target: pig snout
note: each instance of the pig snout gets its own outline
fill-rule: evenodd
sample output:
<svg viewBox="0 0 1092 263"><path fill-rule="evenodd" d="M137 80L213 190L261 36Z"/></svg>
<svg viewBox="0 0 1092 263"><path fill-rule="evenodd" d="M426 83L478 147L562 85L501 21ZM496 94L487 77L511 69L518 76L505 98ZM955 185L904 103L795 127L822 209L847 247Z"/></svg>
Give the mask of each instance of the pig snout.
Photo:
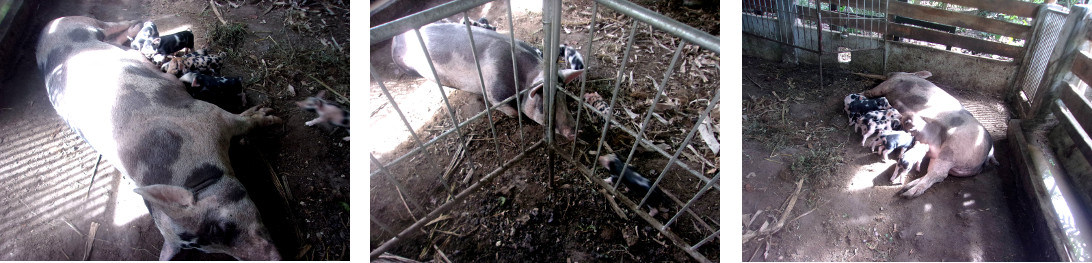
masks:
<svg viewBox="0 0 1092 263"><path fill-rule="evenodd" d="M241 260L252 261L278 261L282 259L274 244L265 239L256 239L240 247L237 251L236 257Z"/></svg>

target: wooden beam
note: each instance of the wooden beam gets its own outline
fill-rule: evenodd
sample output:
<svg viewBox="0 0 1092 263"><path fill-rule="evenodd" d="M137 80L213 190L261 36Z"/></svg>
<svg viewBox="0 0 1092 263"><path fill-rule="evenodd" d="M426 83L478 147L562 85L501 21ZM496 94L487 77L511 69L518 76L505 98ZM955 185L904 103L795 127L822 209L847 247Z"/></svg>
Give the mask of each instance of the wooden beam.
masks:
<svg viewBox="0 0 1092 263"><path fill-rule="evenodd" d="M1087 54L1081 51L1074 59L1072 67L1071 72L1079 78L1086 83L1092 83L1092 58L1089 58Z"/></svg>
<svg viewBox="0 0 1092 263"><path fill-rule="evenodd" d="M1035 17L1039 4L1015 0L944 0L943 2L962 6L978 8L982 10L1024 17ZM820 2L853 7L856 8L871 9L876 8L881 9L885 8L882 3L875 0L858 0L841 2L830 0L819 0ZM887 11L895 11L895 1L889 1L888 3L892 4ZM870 10L882 13L886 10Z"/></svg>
<svg viewBox="0 0 1092 263"><path fill-rule="evenodd" d="M1059 94L1059 99L1067 107L1067 111L1072 113L1076 121L1086 134L1092 134L1092 105L1075 89L1077 88L1067 83L1061 89L1061 94ZM1092 153L1086 153L1086 156L1092 157ZM1078 138L1074 138L1074 140L1079 142Z"/></svg>
<svg viewBox="0 0 1092 263"><path fill-rule="evenodd" d="M983 53L995 54L1019 60L1023 57L1025 48L1006 44L952 34L938 31L896 24L888 24L889 33L903 37L962 48Z"/></svg>
<svg viewBox="0 0 1092 263"><path fill-rule="evenodd" d="M1026 39L1031 26L1027 26L984 17L945 10L895 1L889 1L890 6L888 9L890 14L907 17L976 30L991 33L1022 39Z"/></svg>
<svg viewBox="0 0 1092 263"><path fill-rule="evenodd" d="M1024 17L1034 17L1037 9L1040 5L1029 2L1013 0L944 0L946 3L969 7L972 7L988 11Z"/></svg>
<svg viewBox="0 0 1092 263"><path fill-rule="evenodd" d="M1061 126L1070 136L1074 143L1074 146L1080 150L1082 154L1089 163L1092 163L1092 138L1089 137L1088 129L1086 125L1081 124L1082 120L1078 117L1079 113L1073 112L1074 108L1067 108L1067 104L1058 99L1056 105L1052 109Z"/></svg>

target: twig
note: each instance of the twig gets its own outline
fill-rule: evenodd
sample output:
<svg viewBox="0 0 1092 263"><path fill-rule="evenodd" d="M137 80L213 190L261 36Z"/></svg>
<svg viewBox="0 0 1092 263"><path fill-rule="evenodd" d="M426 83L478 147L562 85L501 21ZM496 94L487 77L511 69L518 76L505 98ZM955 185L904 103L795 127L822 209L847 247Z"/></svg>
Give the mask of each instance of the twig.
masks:
<svg viewBox="0 0 1092 263"><path fill-rule="evenodd" d="M76 227L63 218L61 218L62 222L63 222L76 232L77 234L82 235L83 235Z"/></svg>
<svg viewBox="0 0 1092 263"><path fill-rule="evenodd" d="M757 246L756 248L752 255L748 261L749 262L753 262L755 257L756 255L757 257L758 251L762 248L762 244L759 244L758 248ZM768 247L768 242L767 245Z"/></svg>
<svg viewBox="0 0 1092 263"><path fill-rule="evenodd" d="M608 192L604 189L599 189L598 192L604 195L606 199L612 208L612 209L620 218L625 219L629 219L624 212L618 205L615 201L613 197L607 193Z"/></svg>
<svg viewBox="0 0 1092 263"><path fill-rule="evenodd" d="M853 74L866 78L874 79L879 80L886 80L886 76L880 75L869 74L861 73L853 73Z"/></svg>
<svg viewBox="0 0 1092 263"><path fill-rule="evenodd" d="M434 244L432 246L437 253L444 261L445 262L449 263L451 262L441 250Z"/></svg>
<svg viewBox="0 0 1092 263"><path fill-rule="evenodd" d="M209 1L211 8L221 23L226 26L228 24L227 23L222 16L213 0L209 0Z"/></svg>
<svg viewBox="0 0 1092 263"><path fill-rule="evenodd" d="M746 243L755 238L753 237L770 235L777 232L783 228L787 221L789 215L794 207L802 187L803 182L806 178L801 178L797 183L797 187L794 193L789 197L788 202L781 217L775 225L769 228L762 227L759 231L749 231L742 236L742 243ZM809 211L799 217L801 217L812 211Z"/></svg>
<svg viewBox="0 0 1092 263"><path fill-rule="evenodd" d="M266 166L272 176L274 180L272 180L276 190L280 193L282 198L286 204L291 204L290 200L295 200L291 197L291 193L285 188L281 182L280 178L275 171L271 165L261 152L256 150L259 157Z"/></svg>
<svg viewBox="0 0 1092 263"><path fill-rule="evenodd" d="M84 199L89 198L90 192L94 182L97 173L97 169L101 161L102 155L98 155L98 156L97 160L93 169L91 180L88 187L87 194L86 194Z"/></svg>
<svg viewBox="0 0 1092 263"><path fill-rule="evenodd" d="M407 203L406 202L402 192L399 187L396 186L395 188L399 195L399 197L407 211L414 220L415 221L417 221L418 220L414 214L413 214L411 209L409 208Z"/></svg>
<svg viewBox="0 0 1092 263"><path fill-rule="evenodd" d="M761 89L766 89L763 87L758 83L749 77L750 76L745 75L744 76L744 77L751 81L751 82L757 86Z"/></svg>
<svg viewBox="0 0 1092 263"><path fill-rule="evenodd" d="M99 228L99 223L95 222L91 222L90 230L88 236L87 234L87 239L85 248L85 252L83 257L83 261L88 261L95 237L98 226Z"/></svg>
<svg viewBox="0 0 1092 263"><path fill-rule="evenodd" d="M452 171L454 171L454 167L459 165L465 155L465 150L468 145L473 139L473 134L471 134L468 140L457 149L457 154L453 157L448 166L445 172L442 176L442 179L446 182Z"/></svg>
<svg viewBox="0 0 1092 263"><path fill-rule="evenodd" d="M339 93L318 79L310 75L306 75L317 82L328 90L335 94L336 95L344 99L344 100L347 104L349 102L349 98Z"/></svg>

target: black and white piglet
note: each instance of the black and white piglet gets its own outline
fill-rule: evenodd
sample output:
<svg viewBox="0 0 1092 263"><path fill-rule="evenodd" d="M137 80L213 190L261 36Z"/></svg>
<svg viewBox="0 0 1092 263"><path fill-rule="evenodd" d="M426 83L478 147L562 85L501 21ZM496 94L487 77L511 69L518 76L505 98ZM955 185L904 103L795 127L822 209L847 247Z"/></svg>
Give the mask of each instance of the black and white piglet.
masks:
<svg viewBox="0 0 1092 263"><path fill-rule="evenodd" d="M180 77L180 80L188 85L187 89L188 93L196 99L206 101L217 105L224 109L246 107L246 96L243 90L243 85L241 79L237 77L222 77L214 76L193 72L189 72ZM236 102L240 102L237 107L233 104Z"/></svg>
<svg viewBox="0 0 1092 263"><path fill-rule="evenodd" d="M876 139L872 145L872 151L880 154L885 162L888 160L888 155L897 149L901 152L896 156L902 156L914 143L914 138L909 132L903 131L885 131ZM875 147L880 147L878 152Z"/></svg>
<svg viewBox="0 0 1092 263"><path fill-rule="evenodd" d="M325 94L325 90L319 92L314 96L295 103L301 108L318 114L318 117L304 123L308 126L312 126L319 123L327 122L333 125L343 127L347 130L349 129L349 112L344 110L337 106L326 101L322 98ZM351 137L347 136L342 139L349 142L350 138Z"/></svg>
<svg viewBox="0 0 1092 263"><path fill-rule="evenodd" d="M159 37L157 26L151 21L143 22L143 26L136 36L131 40L130 45L131 48L138 51L147 58L150 58L155 52L155 48L151 41Z"/></svg>
<svg viewBox="0 0 1092 263"><path fill-rule="evenodd" d="M648 193L652 185L652 183L637 172L635 167L631 166L626 166L623 161L619 160L614 153L602 156L598 159L600 164L607 169L611 177L605 180L608 183L612 184L614 180L618 180L619 176L623 169L623 166L626 167L624 175L621 176L622 183L629 189L633 191L642 198ZM652 208L649 213L650 216L655 216L661 209L666 210L662 208L667 199L661 189L657 188L652 190L652 194L650 195L646 203Z"/></svg>
<svg viewBox="0 0 1092 263"><path fill-rule="evenodd" d="M167 35L152 39L151 43L156 49L156 53L153 57L153 61L157 63L161 63L166 60L166 56L184 49L194 50L194 34L190 31L182 31L174 34Z"/></svg>
<svg viewBox="0 0 1092 263"><path fill-rule="evenodd" d="M561 44L559 48L559 57L563 58L569 65L570 69L577 70L581 70L585 68L583 58L581 54L574 48L565 44Z"/></svg>
<svg viewBox="0 0 1092 263"><path fill-rule="evenodd" d="M894 109L887 109L881 110L872 111L859 118L857 125L860 129L863 137L860 145L865 146L867 139L874 134L881 134L888 131L902 130L900 118L901 120L901 115Z"/></svg>
<svg viewBox="0 0 1092 263"><path fill-rule="evenodd" d="M846 107L847 115L849 115L849 121L851 125L854 122L859 122L858 120L865 114L873 111L890 109L891 107L887 99L883 97L869 99L861 95L858 99L850 100L852 96L857 94L851 94L845 99L848 103Z"/></svg>
<svg viewBox="0 0 1092 263"><path fill-rule="evenodd" d="M462 23L466 24L470 24L473 26L479 27L493 31L496 31L496 27L491 25L489 21L485 17L481 17L476 21L472 21L462 20Z"/></svg>
<svg viewBox="0 0 1092 263"><path fill-rule="evenodd" d="M913 167L915 171L920 171L920 167L929 150L929 145L915 142L909 149L902 153L898 160L898 161L890 179L893 184L902 184L905 177Z"/></svg>

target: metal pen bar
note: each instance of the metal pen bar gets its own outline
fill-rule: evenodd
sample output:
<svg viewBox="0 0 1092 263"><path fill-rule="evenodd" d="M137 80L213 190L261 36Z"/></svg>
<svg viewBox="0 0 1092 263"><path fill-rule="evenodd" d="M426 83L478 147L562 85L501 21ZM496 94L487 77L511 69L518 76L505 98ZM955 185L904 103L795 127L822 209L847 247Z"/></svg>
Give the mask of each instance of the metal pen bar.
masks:
<svg viewBox="0 0 1092 263"><path fill-rule="evenodd" d="M704 48L720 54L720 49L719 38L715 37L708 33L697 29L630 2L625 0L594 0L603 4L607 7L640 21L650 25L653 27L679 37Z"/></svg>
<svg viewBox="0 0 1092 263"><path fill-rule="evenodd" d="M558 86L557 79L558 64L557 62L559 41L560 37L560 0L543 0L544 15L543 18L544 33L543 43L545 64L543 68L545 76L543 90L543 114L546 118L545 136L548 147L554 147L553 139L554 129L554 118L556 104L554 99L555 91Z"/></svg>
<svg viewBox="0 0 1092 263"><path fill-rule="evenodd" d="M477 49L477 46L474 37L473 31L469 22L464 23L470 42L470 48L479 79L481 87L483 101L486 108L490 107L490 98L485 87L485 83ZM493 138L497 138L495 126L492 121L489 121L489 125ZM493 140L495 151L495 153L500 153L499 146L497 140ZM465 12L463 12L463 17L464 21L471 21ZM492 111L486 110L487 117L492 120Z"/></svg>
<svg viewBox="0 0 1092 263"><path fill-rule="evenodd" d="M399 163L406 158L420 152L423 148L416 148L408 152L388 163L386 166L392 166ZM433 144L455 132L455 129L447 129L447 130L434 138L424 143L423 147L427 147ZM463 127L469 125L470 122L475 121L486 115L485 111L482 111L471 117L461 123L457 124L457 127ZM486 110L494 110L500 106L512 101L512 100L516 98L510 97ZM375 175L383 169L379 169L372 173L371 176ZM527 90L522 91L522 93L526 94ZM522 94L517 94L514 96L519 96Z"/></svg>
<svg viewBox="0 0 1092 263"><path fill-rule="evenodd" d="M585 102L583 95L586 91L585 87L586 87L587 72L591 70L592 66L592 61L594 61L594 52L592 49L592 44L595 37L597 22L597 13L598 3L593 3L593 7L591 15L592 17L588 40L585 50L588 54L587 59L584 63L585 65L584 72L581 76L580 95L576 99L579 105ZM585 107L577 107L576 122L574 130L579 131L581 124L581 114L584 108ZM574 157L577 143L573 142L569 155Z"/></svg>
<svg viewBox="0 0 1092 263"><path fill-rule="evenodd" d="M494 0L457 0L434 7L381 25L373 27L369 30L370 40L370 44L373 45L386 40L404 32L414 29L426 24L431 23L481 5Z"/></svg>
<svg viewBox="0 0 1092 263"><path fill-rule="evenodd" d="M518 75L519 73L516 55L516 40L514 37L514 30L515 28L513 23L512 6L511 1L507 1L508 7L507 12L509 25L510 47L511 47L510 51L512 60L513 70L513 84L512 86L514 91L519 91L520 84ZM526 150L522 121L522 114L519 114L519 110L517 110L517 121L519 126L520 146L521 152ZM522 107L520 96L518 94L515 96L517 104L517 109L521 109Z"/></svg>
<svg viewBox="0 0 1092 263"><path fill-rule="evenodd" d="M459 122L456 117L454 109L451 105L444 90L430 54L421 34L419 29L414 29L425 57L438 89L448 111L450 117L461 140L466 136L461 130L461 128L457 125Z"/></svg>
<svg viewBox="0 0 1092 263"><path fill-rule="evenodd" d="M669 67L665 70L664 77L656 89L656 93L645 114L645 116L639 126L638 137L635 137L633 145L624 162L623 169L623 173L629 164L639 144L638 140L642 140L646 129L654 111L656 104L664 93L667 86L667 82L670 78L675 70L676 63L681 54L682 48L688 43L684 40L679 42L671 61ZM651 189L648 193L652 193Z"/></svg>
<svg viewBox="0 0 1092 263"><path fill-rule="evenodd" d="M528 153L537 149L544 144L544 140L539 140L526 151L517 155L470 186L462 191L452 199L430 212L430 213L402 231L395 236L372 251L369 258L374 259L381 255L410 234L426 224L428 222L436 218L440 215L459 205L472 193L483 186L490 183L494 178L503 173L525 157Z"/></svg>
<svg viewBox="0 0 1092 263"><path fill-rule="evenodd" d="M635 38L638 22L637 20L633 20L623 57L623 59L616 75L615 81L615 85L613 89L610 103L609 103L608 108L613 109L617 98L619 88L620 88L625 67L629 59L630 54ZM608 130L609 130L613 114L611 114L606 116L606 120L603 127L596 152L594 160L598 159L601 154L603 144ZM614 185L612 189L616 189L619 184L622 180L618 180ZM588 169L590 170L594 168L596 162L592 162ZM619 174L624 174L625 169L623 169Z"/></svg>
<svg viewBox="0 0 1092 263"><path fill-rule="evenodd" d="M697 121L684 140L676 150L675 154L671 156L671 158L668 163L654 182L650 189L655 189L660 181L665 177L667 171L670 169L672 165L677 163L683 168L685 164L677 161L678 157L689 144L691 140L694 136L697 130L702 124L715 106L719 103L720 94L718 89L713 99L709 104L706 109L699 117ZM644 204L646 202L652 191L650 190L641 200L640 204ZM687 167L685 168L693 173L694 172ZM702 180L707 183L712 180ZM719 191L719 186L715 188ZM702 176L698 176L699 178L703 178Z"/></svg>
<svg viewBox="0 0 1092 263"><path fill-rule="evenodd" d="M692 246L690 247L695 250L699 247L705 244L718 237L720 231L719 229L713 233L700 241Z"/></svg>
<svg viewBox="0 0 1092 263"><path fill-rule="evenodd" d="M387 89L383 83L382 79L378 75L372 67L369 67L372 77L379 85L383 93L396 111L415 141L418 145L418 147L423 147L423 144L406 117L404 115L397 103Z"/></svg>
<svg viewBox="0 0 1092 263"><path fill-rule="evenodd" d="M663 225L664 230L677 220L683 213L685 211L699 198L707 191L711 188L711 186L717 183L719 179L720 173L719 173L713 177L711 181L701 188L702 189L697 193L684 205L676 215L671 218L668 222Z"/></svg>
<svg viewBox="0 0 1092 263"><path fill-rule="evenodd" d="M389 169L384 169L387 167L382 167L385 172L382 174L387 175L383 177L388 180L398 189L408 189L391 175ZM399 192L404 192L407 198L412 204L419 209L425 209L418 200L411 192L407 191L403 191L399 190ZM379 161L373 156L375 155L370 155L373 164L379 164ZM407 207L408 212L410 213L411 217L416 217L413 210Z"/></svg>
<svg viewBox="0 0 1092 263"><path fill-rule="evenodd" d="M666 228L654 218L646 212L641 209L630 199L613 188L603 180L594 177L592 169L580 166L578 162L566 155L560 155L562 159L574 164L573 166L589 182L597 185L606 190L624 205L666 237L677 247L681 249L699 262L711 262L706 257L695 250L681 238Z"/></svg>
<svg viewBox="0 0 1092 263"><path fill-rule="evenodd" d="M678 162L677 164L682 168L704 182L708 182L710 178L704 176L700 173L691 169L686 163ZM656 146L646 140L641 140L640 142L647 147L652 149L664 157L668 157L673 156ZM617 122L618 121L611 120L615 127L628 134L632 136L636 137L636 132L629 129ZM594 107L586 102L579 105L590 109L594 109ZM562 93L571 97L575 97L576 96L562 89ZM715 186L713 187L719 190L719 186ZM601 116L603 116L602 113L595 113ZM602 117L606 119L606 116ZM594 163L591 165L594 166Z"/></svg>

